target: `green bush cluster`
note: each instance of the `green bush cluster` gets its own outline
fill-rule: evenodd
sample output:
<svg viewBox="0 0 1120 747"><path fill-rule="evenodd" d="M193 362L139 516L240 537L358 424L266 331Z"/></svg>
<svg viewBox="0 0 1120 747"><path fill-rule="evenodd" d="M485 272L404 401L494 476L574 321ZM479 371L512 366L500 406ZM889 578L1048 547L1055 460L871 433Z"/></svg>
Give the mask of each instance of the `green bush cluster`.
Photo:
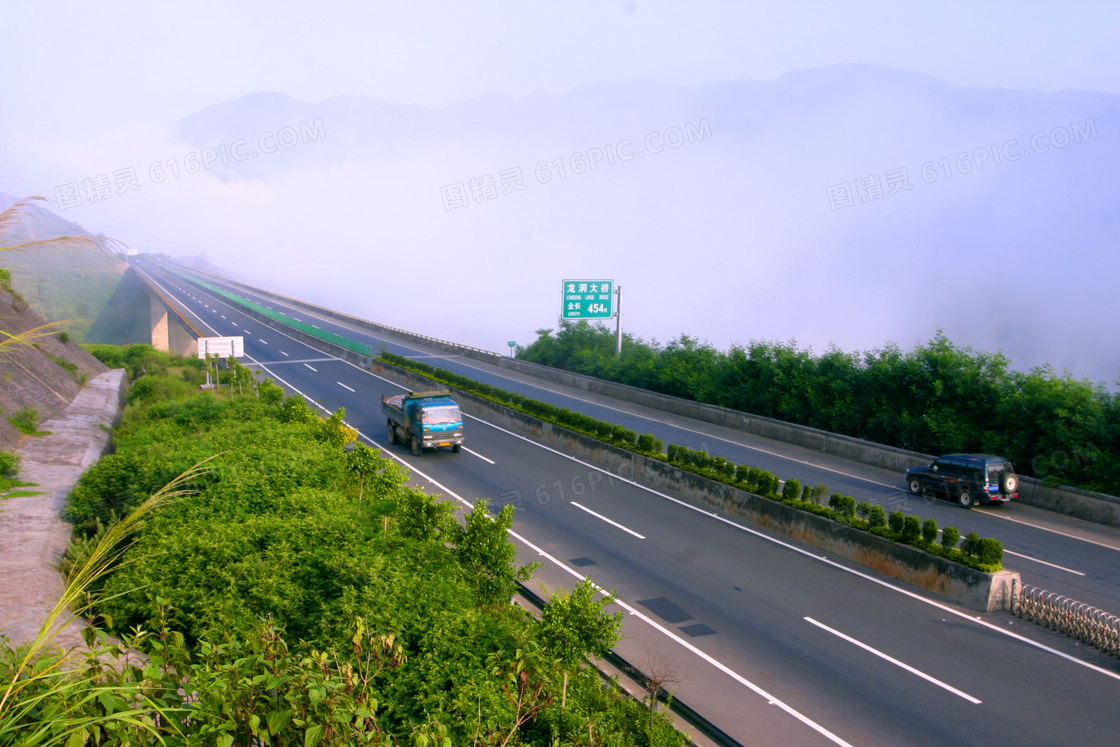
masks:
<svg viewBox="0 0 1120 747"><path fill-rule="evenodd" d="M1015 372L1006 356L956 346L940 332L932 340L905 352L892 343L881 349L850 353L833 348L819 355L783 342L752 341L723 352L686 335L663 345L624 335L621 359L615 355L615 331L583 322L563 321L558 330L540 329L536 341L517 353L520 359L708 404L716 405L923 453L994 453L1009 457L1020 474L1120 495L1120 474L1112 467L1120 461L1120 394L1102 385L1056 373L1049 366Z"/></svg>
<svg viewBox="0 0 1120 747"><path fill-rule="evenodd" d="M606 638L601 624L594 638L564 635L564 619L585 619L586 605L547 627L508 603L511 595L533 566L516 566L515 548L506 533L512 523L512 505L492 516L482 500L458 523L453 505L407 485L405 472L379 454L359 471L339 440L340 418L319 418L300 399L259 396L260 392L177 393L173 385L157 384L133 402L116 434L117 452L92 465L73 490L66 514L77 530L69 561L72 565L115 517L123 516L185 468L217 453L214 470L194 483L195 494L180 497L148 518L124 561L101 585L96 609L107 632L146 652L154 665L128 671L137 683L129 708L149 694L176 706L184 675L197 697L187 722L180 714L159 724L187 728L195 743L350 744L364 742L442 744L501 743L515 733L517 744L575 743L593 721L595 743L683 744L685 740L663 719L602 684L581 662ZM559 640L587 642L572 661L551 648ZM157 632L138 641L129 636L137 629ZM102 680L122 669L119 665L102 667ZM566 679L566 708L559 706Z"/></svg>

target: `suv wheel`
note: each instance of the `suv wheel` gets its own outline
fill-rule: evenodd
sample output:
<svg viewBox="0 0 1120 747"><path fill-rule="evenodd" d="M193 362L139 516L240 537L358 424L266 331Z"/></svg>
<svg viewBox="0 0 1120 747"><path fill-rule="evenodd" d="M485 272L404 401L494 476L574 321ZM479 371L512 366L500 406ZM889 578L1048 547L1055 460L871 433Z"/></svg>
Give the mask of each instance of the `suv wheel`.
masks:
<svg viewBox="0 0 1120 747"><path fill-rule="evenodd" d="M914 495L922 495L922 481L917 477L911 477L908 483L909 491Z"/></svg>
<svg viewBox="0 0 1120 747"><path fill-rule="evenodd" d="M1017 476L1014 474L1005 474L1002 478L1000 487L1005 494L1012 494L1016 492L1018 487L1019 482Z"/></svg>
<svg viewBox="0 0 1120 747"><path fill-rule="evenodd" d="M957 500L960 506L966 509L971 509L975 504L975 500L970 490L966 488L961 488L958 493Z"/></svg>

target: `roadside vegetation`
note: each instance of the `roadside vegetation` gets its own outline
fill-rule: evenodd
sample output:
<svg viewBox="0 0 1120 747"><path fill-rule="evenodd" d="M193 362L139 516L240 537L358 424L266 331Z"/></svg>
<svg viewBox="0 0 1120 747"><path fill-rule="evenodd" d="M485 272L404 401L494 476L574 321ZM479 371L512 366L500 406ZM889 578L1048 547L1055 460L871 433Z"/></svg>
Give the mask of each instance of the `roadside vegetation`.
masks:
<svg viewBox="0 0 1120 747"><path fill-rule="evenodd" d="M113 453L90 467L72 492L66 515L76 530L64 569L84 586L72 605L93 623L90 654L74 654L59 665L49 654L14 651L0 653L0 688L14 684L16 695L0 705L0 745L31 743L24 736L38 733L61 744L410 745L685 744L669 723L603 680L586 662L616 644L621 617L586 583L557 597L539 621L509 602L534 565L519 566L509 536L513 507L492 514L481 500L459 520L456 506L408 485L402 469L354 439L340 412L321 417L304 402L236 365L220 372L221 388L200 392L208 362L168 358L147 346L89 347L106 365L127 367L134 378ZM150 499L192 469L194 478L152 505ZM118 527L135 520L127 540ZM89 574L90 562L103 564L103 573Z"/></svg>
<svg viewBox="0 0 1120 747"><path fill-rule="evenodd" d="M830 492L826 485L803 485L796 479L783 480L770 472L672 443L663 453L661 440L649 434L639 435L627 429L470 379L466 377L394 354L382 352L378 360L421 374L435 381L623 449L671 464L681 469L753 494L791 506L888 539L917 547L930 553L985 572L1002 570L1003 545L995 538L983 538L971 533L961 542L959 530L946 526L940 538L936 521L920 519L897 510L888 515L882 506L836 493L831 494L826 506L820 500Z"/></svg>
<svg viewBox="0 0 1120 747"><path fill-rule="evenodd" d="M1070 485L1120 496L1120 398L1104 387L1041 367L1026 373L1011 370L1006 356L957 347L940 332L932 341L906 352L893 344L877 350L849 353L833 348L820 355L788 343L756 341L721 351L685 335L664 345L624 336L622 358L616 358L614 332L598 324L562 322L558 330L540 329L536 341L518 352L518 358L649 390L929 454L965 452L998 454L1010 458L1019 474L1036 477L1051 485Z"/></svg>

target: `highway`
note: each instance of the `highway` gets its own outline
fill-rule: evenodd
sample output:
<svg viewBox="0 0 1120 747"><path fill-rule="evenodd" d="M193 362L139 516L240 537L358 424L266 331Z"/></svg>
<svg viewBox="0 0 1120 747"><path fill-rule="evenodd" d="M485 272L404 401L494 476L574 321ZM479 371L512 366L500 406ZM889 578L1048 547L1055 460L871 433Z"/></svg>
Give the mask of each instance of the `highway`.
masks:
<svg viewBox="0 0 1120 747"><path fill-rule="evenodd" d="M390 381L328 356L248 317L218 297L145 263L143 269L164 292L188 309L195 325L208 335L244 335L247 362L329 412L345 406L348 421L368 441L410 467L417 482L466 505L480 498L517 505L514 530L522 561L543 560L536 577L550 589L586 575L617 594L626 616L621 654L634 663L673 671L680 697L742 743L851 744L1112 743L1120 723L1114 704L1120 694L1120 664L1092 650L1004 614L978 614L943 602L853 564L651 491L481 421L468 421L467 447L458 455L445 451L414 457L403 447L387 447L379 397L402 390ZM405 355L677 443L706 446L713 453L864 498L909 500L914 513L1001 540L1015 553L1004 564L1023 572L1025 580L1102 607L1116 610L1120 532L1017 505L967 512L946 503L931 504L903 496L900 476L743 434L531 380L490 366L385 338L292 308L289 315Z"/></svg>

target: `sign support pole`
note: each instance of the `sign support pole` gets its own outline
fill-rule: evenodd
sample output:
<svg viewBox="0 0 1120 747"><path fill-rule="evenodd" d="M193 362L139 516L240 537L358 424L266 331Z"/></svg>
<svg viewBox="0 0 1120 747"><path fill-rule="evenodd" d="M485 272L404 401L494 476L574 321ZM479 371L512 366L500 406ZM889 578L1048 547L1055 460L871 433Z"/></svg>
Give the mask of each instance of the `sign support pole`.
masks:
<svg viewBox="0 0 1120 747"><path fill-rule="evenodd" d="M623 288L620 284L616 290L617 297L616 330L616 357L621 358L622 340L622 292Z"/></svg>

